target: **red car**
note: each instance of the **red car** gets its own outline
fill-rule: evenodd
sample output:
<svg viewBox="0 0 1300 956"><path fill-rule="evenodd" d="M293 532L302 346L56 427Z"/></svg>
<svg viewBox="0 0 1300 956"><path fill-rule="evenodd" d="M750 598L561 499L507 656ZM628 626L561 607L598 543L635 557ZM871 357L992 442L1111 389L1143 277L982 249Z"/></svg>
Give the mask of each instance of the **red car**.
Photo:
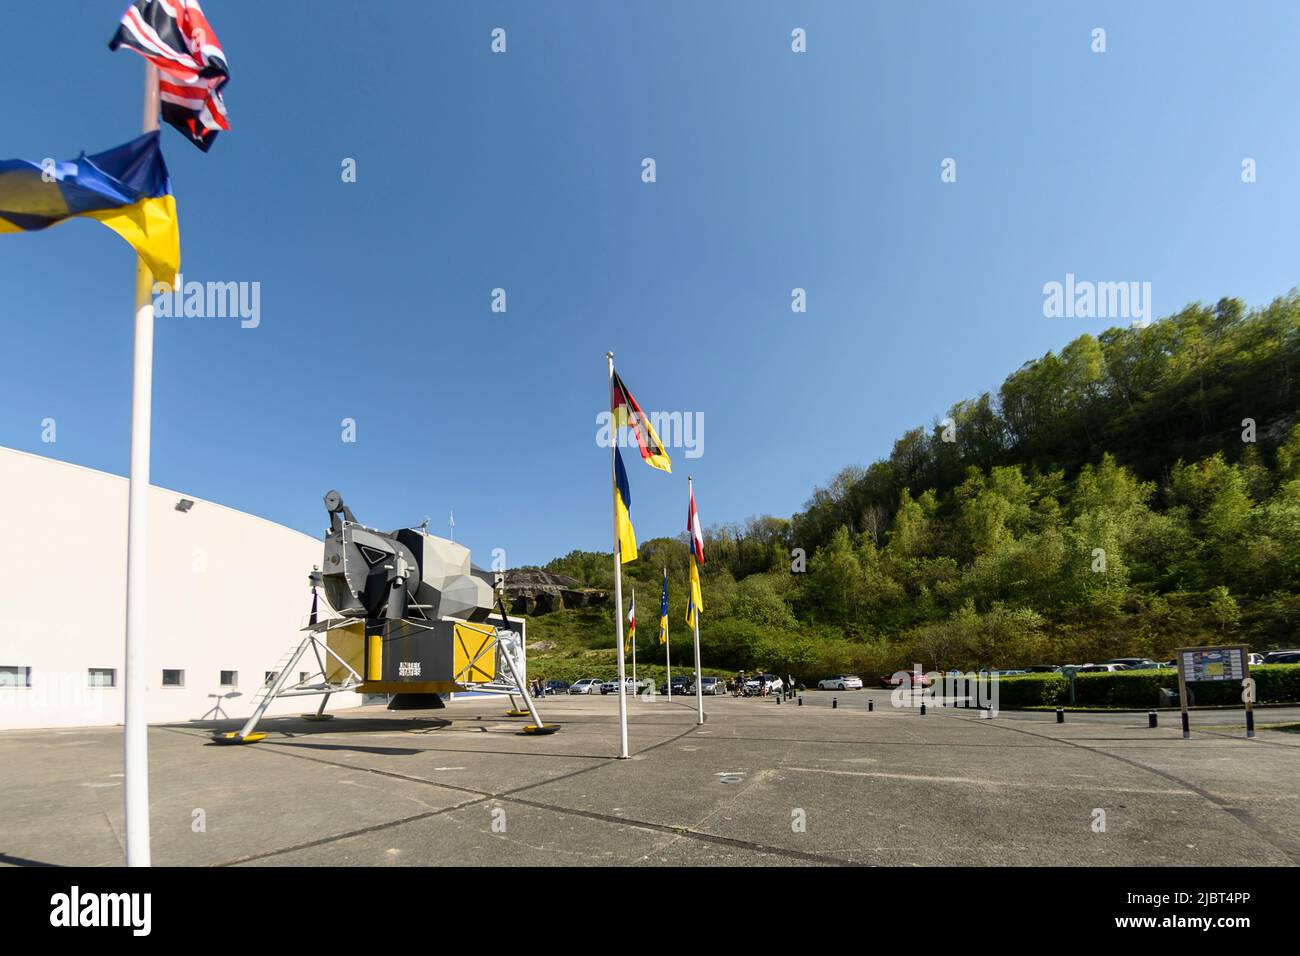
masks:
<svg viewBox="0 0 1300 956"><path fill-rule="evenodd" d="M880 678L880 683L883 688L892 689L900 686L911 687L913 680L917 676L911 671L898 671ZM919 687L924 688L930 686L932 680L926 673L920 673L919 678Z"/></svg>

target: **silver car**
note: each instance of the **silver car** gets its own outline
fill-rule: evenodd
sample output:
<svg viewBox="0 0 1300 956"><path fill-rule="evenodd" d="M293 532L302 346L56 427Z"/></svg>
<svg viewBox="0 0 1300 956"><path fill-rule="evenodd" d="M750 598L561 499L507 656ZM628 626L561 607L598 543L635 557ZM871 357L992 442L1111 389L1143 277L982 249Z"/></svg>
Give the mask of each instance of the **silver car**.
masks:
<svg viewBox="0 0 1300 956"><path fill-rule="evenodd" d="M568 690L568 694L594 694L600 692L601 680L594 678L584 678L570 685Z"/></svg>

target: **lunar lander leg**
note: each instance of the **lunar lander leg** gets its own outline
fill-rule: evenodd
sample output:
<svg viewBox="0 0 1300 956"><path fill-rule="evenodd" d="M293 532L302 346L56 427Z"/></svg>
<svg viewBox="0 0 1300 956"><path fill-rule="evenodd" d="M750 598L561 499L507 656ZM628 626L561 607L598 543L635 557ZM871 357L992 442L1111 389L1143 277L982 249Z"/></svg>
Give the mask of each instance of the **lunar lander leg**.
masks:
<svg viewBox="0 0 1300 956"><path fill-rule="evenodd" d="M239 731L213 734L213 741L220 744L237 744L254 743L265 738L267 734L254 730L274 700L284 697L322 695L322 701L315 713L302 715L304 719L315 720L331 719L333 715L323 713L331 695L338 692L360 689L363 683L361 675L329 646L324 637L336 621L309 625L309 632L281 663L273 680L254 710ZM290 676L309 647L314 652L319 666L320 683L299 682L290 684ZM337 668L344 676L334 682L327 674L327 662L331 659L337 663Z"/></svg>
<svg viewBox="0 0 1300 956"><path fill-rule="evenodd" d="M559 729L558 725L544 723L540 717L532 697L528 693L523 678L516 661L514 651L514 632L503 628L498 628L494 642L497 646L499 660L503 661L509 671L514 684L520 693L534 723L524 726L523 732L527 734L545 734L554 733Z"/></svg>

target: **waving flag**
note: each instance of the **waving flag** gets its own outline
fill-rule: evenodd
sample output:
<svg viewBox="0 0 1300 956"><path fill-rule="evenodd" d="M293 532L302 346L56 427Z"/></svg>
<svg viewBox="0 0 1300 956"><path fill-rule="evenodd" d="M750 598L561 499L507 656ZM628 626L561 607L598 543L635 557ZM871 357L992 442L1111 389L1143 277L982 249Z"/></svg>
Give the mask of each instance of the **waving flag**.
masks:
<svg viewBox="0 0 1300 956"><path fill-rule="evenodd" d="M700 565L704 564L703 549L703 542L701 526L697 511L692 487L690 493L687 528L690 539L690 546L691 554Z"/></svg>
<svg viewBox="0 0 1300 956"><path fill-rule="evenodd" d="M221 91L229 79L229 71L222 47L197 0L134 0L123 16L119 29L108 45L112 51L125 47L143 56L160 71L159 91L163 119L178 130L205 153L209 150L218 131L230 129Z"/></svg>
<svg viewBox="0 0 1300 956"><path fill-rule="evenodd" d="M171 287L180 265L180 248L176 209L167 168L160 149L157 130L116 148L93 155L81 154L77 160L39 164L21 160L0 161L0 233L39 231L74 217L97 220L117 233L135 249L157 281Z"/></svg>
<svg viewBox="0 0 1300 956"><path fill-rule="evenodd" d="M689 503L687 528L690 539L691 555L692 559L688 561L690 568L690 592L686 620L688 625L695 626L697 613L703 610L703 606L698 569L703 563L703 543L699 519L693 492L693 482L688 477L689 487Z"/></svg>
<svg viewBox="0 0 1300 956"><path fill-rule="evenodd" d="M635 639L636 624L635 609L635 590L633 589L631 601L628 613L628 625L627 636L625 642L625 649L630 646L634 645Z"/></svg>
<svg viewBox="0 0 1300 956"><path fill-rule="evenodd" d="M668 579L665 567L663 575L661 598L659 643L663 644L667 644L668 638Z"/></svg>
<svg viewBox="0 0 1300 956"><path fill-rule="evenodd" d="M647 417L615 371L612 382L611 408L614 426L629 426L634 432L642 458L653 467L671 473L671 462L663 445Z"/></svg>
<svg viewBox="0 0 1300 956"><path fill-rule="evenodd" d="M630 518L631 499L627 476L619 450L615 447L615 478L617 498L617 528L620 545L620 563L627 563L637 559L637 547L635 533Z"/></svg>
<svg viewBox="0 0 1300 956"><path fill-rule="evenodd" d="M698 571L698 565L692 560L690 566L690 594L688 598L688 604L686 618L686 622L688 626L694 627L696 614L703 610L702 596Z"/></svg>

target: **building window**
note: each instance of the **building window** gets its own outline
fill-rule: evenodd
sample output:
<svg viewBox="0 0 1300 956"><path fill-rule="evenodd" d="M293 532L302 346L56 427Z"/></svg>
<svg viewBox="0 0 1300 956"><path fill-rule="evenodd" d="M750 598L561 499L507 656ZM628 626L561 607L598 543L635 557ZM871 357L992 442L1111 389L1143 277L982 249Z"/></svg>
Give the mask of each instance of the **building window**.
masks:
<svg viewBox="0 0 1300 956"><path fill-rule="evenodd" d="M164 669L162 673L162 687L184 687L184 671L179 669Z"/></svg>
<svg viewBox="0 0 1300 956"><path fill-rule="evenodd" d="M233 670L222 670L220 673L220 685L223 687L236 687L238 684L238 672Z"/></svg>
<svg viewBox="0 0 1300 956"><path fill-rule="evenodd" d="M18 687L27 688L31 687L31 668L24 666L2 665L0 669L0 688L9 687Z"/></svg>
<svg viewBox="0 0 1300 956"><path fill-rule="evenodd" d="M299 674L299 684L306 684L310 676L310 673L306 671L301 671Z"/></svg>
<svg viewBox="0 0 1300 956"><path fill-rule="evenodd" d="M278 677L278 672L272 671L267 671L265 674L265 679L264 684L268 687L272 686Z"/></svg>
<svg viewBox="0 0 1300 956"><path fill-rule="evenodd" d="M112 688L116 687L116 670L111 668L88 668L88 687Z"/></svg>

